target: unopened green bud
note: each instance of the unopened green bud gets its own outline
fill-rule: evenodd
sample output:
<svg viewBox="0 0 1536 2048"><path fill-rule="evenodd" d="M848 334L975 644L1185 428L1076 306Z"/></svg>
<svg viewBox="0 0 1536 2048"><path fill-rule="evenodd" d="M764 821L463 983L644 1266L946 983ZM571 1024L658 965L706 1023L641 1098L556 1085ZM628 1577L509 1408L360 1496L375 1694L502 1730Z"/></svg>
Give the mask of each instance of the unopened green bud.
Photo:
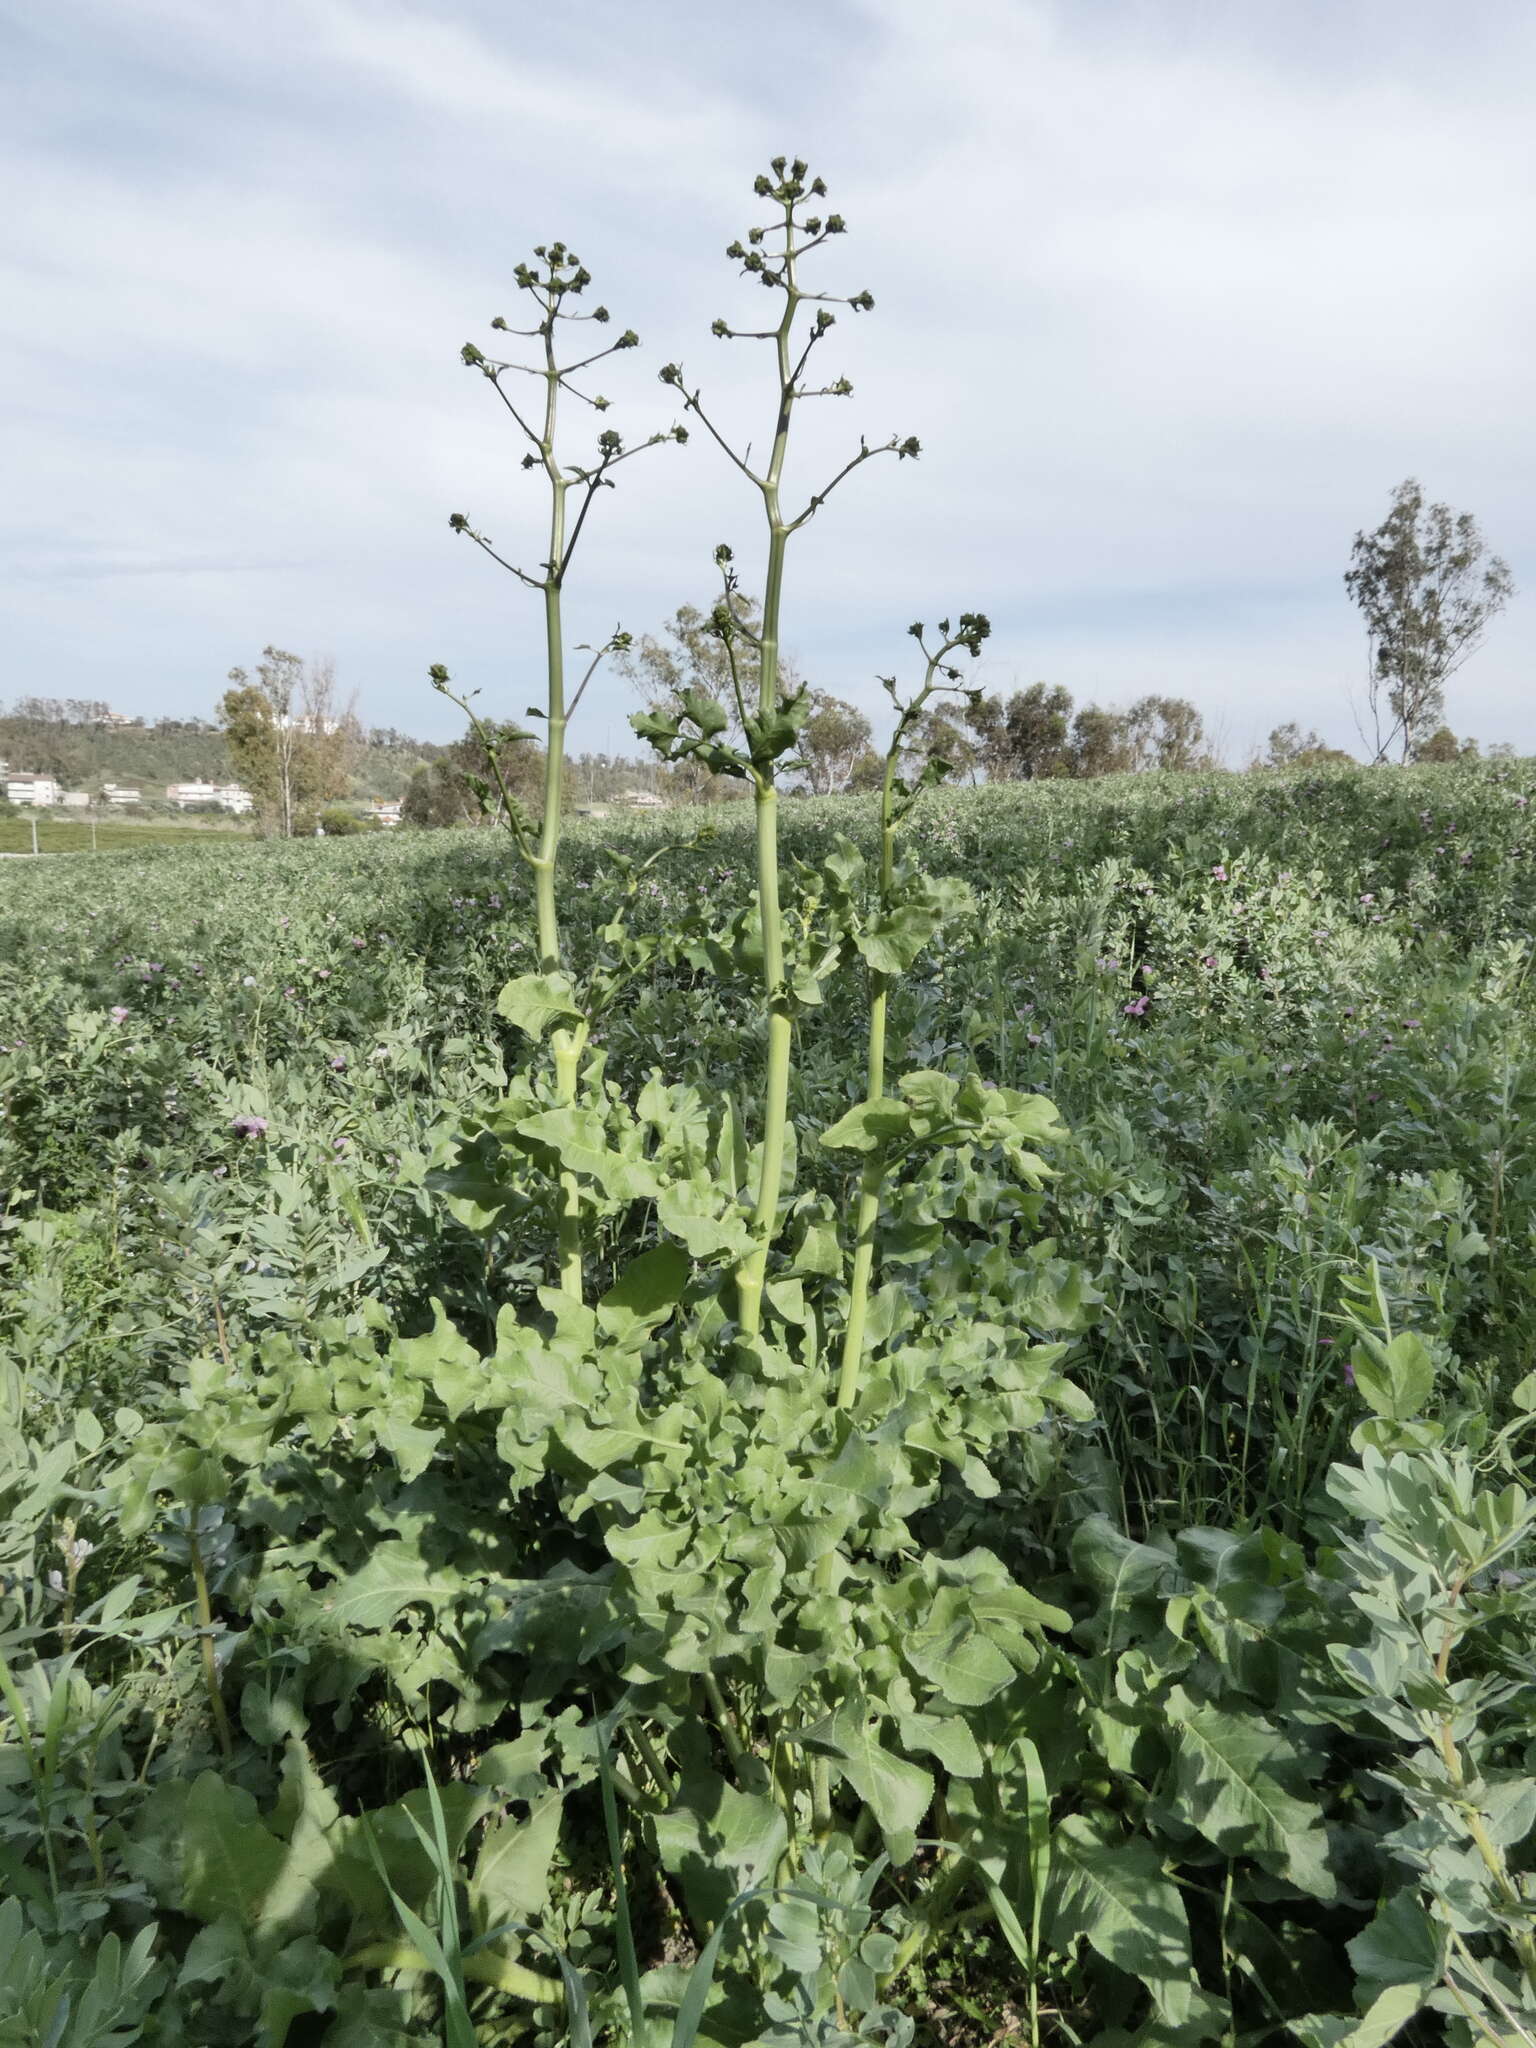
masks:
<svg viewBox="0 0 1536 2048"><path fill-rule="evenodd" d="M449 524L452 531L463 532L468 530L468 524L467 517L461 513L455 513L449 516Z"/></svg>
<svg viewBox="0 0 1536 2048"><path fill-rule="evenodd" d="M507 331L507 323L503 316L495 316L490 323L491 328L496 331Z"/></svg>
<svg viewBox="0 0 1536 2048"><path fill-rule="evenodd" d="M615 349L630 349L640 345L638 335L633 329L626 329L614 345Z"/></svg>
<svg viewBox="0 0 1536 2048"><path fill-rule="evenodd" d="M828 216L825 223L825 231L830 235L846 233L846 224L844 218L839 214L834 213Z"/></svg>
<svg viewBox="0 0 1536 2048"><path fill-rule="evenodd" d="M872 294L865 290L851 297L847 302L853 310L863 311L872 310L875 304Z"/></svg>
<svg viewBox="0 0 1536 2048"><path fill-rule="evenodd" d="M671 431L671 437L677 444L682 445L686 444L689 438L688 430L683 425L675 425Z"/></svg>
<svg viewBox="0 0 1536 2048"><path fill-rule="evenodd" d="M592 399L593 408L600 412L609 409L610 402L605 396L599 395Z"/></svg>
<svg viewBox="0 0 1536 2048"><path fill-rule="evenodd" d="M720 543L715 550L713 558L717 566L724 566L732 562L734 557L732 548L728 544Z"/></svg>
<svg viewBox="0 0 1536 2048"><path fill-rule="evenodd" d="M594 321L600 324L606 324L610 318L609 310L603 306L599 306L593 309L592 317Z"/></svg>
<svg viewBox="0 0 1536 2048"><path fill-rule="evenodd" d="M600 434L598 441L599 448L605 459L610 459L620 453L622 448L621 435L615 430L609 429Z"/></svg>
<svg viewBox="0 0 1536 2048"><path fill-rule="evenodd" d="M428 671L429 679L435 689L443 689L451 679L448 671L443 664L432 664Z"/></svg>
<svg viewBox="0 0 1536 2048"><path fill-rule="evenodd" d="M718 338L729 338L731 331L726 321L722 318L717 318L711 325L711 334Z"/></svg>
<svg viewBox="0 0 1536 2048"><path fill-rule="evenodd" d="M915 437L909 437L897 445L897 451L899 459L917 458L920 454L920 441Z"/></svg>
<svg viewBox="0 0 1536 2048"><path fill-rule="evenodd" d="M922 621L911 623L907 629L910 636L920 640L924 634L925 628Z"/></svg>
<svg viewBox="0 0 1536 2048"><path fill-rule="evenodd" d="M755 194L765 197L770 195L772 191L772 185L770 179L765 175L759 174L754 181L753 189Z"/></svg>
<svg viewBox="0 0 1536 2048"><path fill-rule="evenodd" d="M482 366L486 360L481 350L474 343L466 342L461 349L461 360L468 366Z"/></svg>
<svg viewBox="0 0 1536 2048"><path fill-rule="evenodd" d="M680 386L682 382L682 374L679 366L675 363L668 363L662 367L658 374L660 381L667 385Z"/></svg>

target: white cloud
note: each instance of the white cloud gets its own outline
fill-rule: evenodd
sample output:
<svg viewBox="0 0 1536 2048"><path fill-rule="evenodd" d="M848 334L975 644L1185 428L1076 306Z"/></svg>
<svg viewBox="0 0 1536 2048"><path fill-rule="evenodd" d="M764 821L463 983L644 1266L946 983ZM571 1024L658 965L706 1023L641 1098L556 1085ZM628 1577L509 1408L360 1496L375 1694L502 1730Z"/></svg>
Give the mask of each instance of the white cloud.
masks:
<svg viewBox="0 0 1536 2048"><path fill-rule="evenodd" d="M443 710L419 681L431 659L522 697L537 657L535 612L445 528L455 508L536 552L537 515L510 434L455 351L512 301L510 268L531 241L564 233L594 268L601 294L650 346L613 367L614 419L634 433L674 417L655 365L680 355L724 417L766 433L760 363L707 335L713 314L761 306L719 254L753 213L750 178L774 147L801 148L826 173L853 232L827 256L828 282L876 291L876 314L842 320L832 341L857 393L806 418L806 485L860 432L917 431L925 458L855 477L794 546L787 637L814 676L874 706L910 616L979 605L995 618L993 677L1048 675L1085 695L1187 690L1241 749L1290 714L1347 743L1362 645L1340 585L1351 532L1376 520L1403 474L1476 514L1526 584L1535 574L1526 357L1536 299L1530 255L1532 27L1514 0L1492 0L1457 38L1433 6L1191 14L1187 7L960 0L939 14L910 0L788 10L774 36L703 6L566 11L290 0L210 11L187 0L84 1L65 34L30 16L5 164L30 197L0 228L0 357L12 392L4 536L13 561L11 689L103 694L145 710L206 708L226 668L268 640L333 649L376 720L427 729ZM700 435L687 451L659 450L603 510L571 595L578 633L649 624L708 589L714 541L752 545L761 514ZM1518 602L1452 689L1457 724L1536 747L1524 675L1536 647L1536 609ZM593 723L618 735L623 692L609 684Z"/></svg>

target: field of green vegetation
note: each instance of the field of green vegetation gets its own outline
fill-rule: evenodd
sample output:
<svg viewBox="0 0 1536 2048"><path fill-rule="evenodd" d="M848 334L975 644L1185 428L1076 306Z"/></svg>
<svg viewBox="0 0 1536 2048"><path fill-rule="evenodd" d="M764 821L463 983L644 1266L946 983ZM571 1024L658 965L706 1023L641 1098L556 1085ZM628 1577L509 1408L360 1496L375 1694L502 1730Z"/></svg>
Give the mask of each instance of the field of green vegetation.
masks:
<svg viewBox="0 0 1536 2048"><path fill-rule="evenodd" d="M32 855L34 821L39 856L67 853L125 851L152 845L185 844L194 837L205 841L211 833L221 831L227 838L236 828L177 822L108 820L98 821L93 831L91 822L48 815L35 820L26 815L0 816L0 853Z"/></svg>
<svg viewBox="0 0 1536 2048"><path fill-rule="evenodd" d="M526 2041L1226 2043L1528 2042L1536 2025L1536 1513L1528 1497L1536 1400L1536 1008L1530 980L1536 763L1022 785L924 794L903 829L904 856L938 882L883 920L873 799L788 804L781 823L793 1054L787 1150L756 1329L741 1310L763 1039L750 806L574 828L560 854L567 958L591 998L579 1094L559 1093L541 1042L569 998L537 965L530 874L499 835L459 831L320 844L221 841L5 867L0 911L0 1983L64 2043ZM888 989L888 1093L865 1099L871 976Z"/></svg>

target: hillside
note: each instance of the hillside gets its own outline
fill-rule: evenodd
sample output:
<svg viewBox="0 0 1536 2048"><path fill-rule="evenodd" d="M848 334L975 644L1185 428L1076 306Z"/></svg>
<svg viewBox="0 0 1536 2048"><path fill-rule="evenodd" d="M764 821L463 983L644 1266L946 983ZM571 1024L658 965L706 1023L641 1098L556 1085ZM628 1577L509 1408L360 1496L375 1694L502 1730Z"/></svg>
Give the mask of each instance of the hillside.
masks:
<svg viewBox="0 0 1536 2048"><path fill-rule="evenodd" d="M54 775L69 788L88 788L105 781L141 788L150 801L162 797L167 783L197 780L234 780L221 730L209 721L164 719L138 726L114 726L103 722L70 719L27 711L0 712L0 757L14 771L35 771ZM385 728L369 729L358 752L352 780L353 796L403 797L414 769L441 756L443 747Z"/></svg>

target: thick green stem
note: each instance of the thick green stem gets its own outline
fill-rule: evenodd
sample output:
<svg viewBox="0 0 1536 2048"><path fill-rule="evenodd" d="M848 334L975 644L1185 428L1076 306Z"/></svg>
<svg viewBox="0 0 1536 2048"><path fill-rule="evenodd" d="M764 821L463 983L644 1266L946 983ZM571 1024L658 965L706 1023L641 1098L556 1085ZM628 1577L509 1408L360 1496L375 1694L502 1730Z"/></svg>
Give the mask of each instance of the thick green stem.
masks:
<svg viewBox="0 0 1536 2048"><path fill-rule="evenodd" d="M779 892L778 801L770 762L761 768L755 792L758 899L763 951L763 983L767 1034L760 1169L753 1221L755 1245L737 1276L739 1314L744 1333L754 1336L760 1328L767 1261L776 1223L782 1182L792 1046L792 1023L785 984L782 915ZM760 653L759 716L765 720L777 710L780 618L784 561L788 533L779 516L777 488L788 424L787 383L765 496L770 528ZM781 332L780 353L787 363L787 335L795 304L792 296Z"/></svg>
<svg viewBox="0 0 1536 2048"><path fill-rule="evenodd" d="M233 1750L231 1731L219 1684L216 1653L213 1638L214 1624L209 1587L196 1530L196 1509L189 1511L187 1530L190 1563L192 1570L199 1623L201 1660L205 1687L221 1751L226 1760L232 1758Z"/></svg>
<svg viewBox="0 0 1536 2048"><path fill-rule="evenodd" d="M546 713L547 728L541 830L533 862L540 972L553 973L563 966L556 899L556 871L561 831L566 720L560 566L565 546L565 482L554 465L552 455L553 416L557 385L551 380L546 448L552 495L549 571L544 590L547 670ZM559 1291L578 1302L583 1296L582 1203L579 1181L571 1171L563 1169L559 1175L557 1238ZM578 1090L580 1041L569 1031L557 1031L552 1040L557 1101L563 1108L575 1104Z"/></svg>
<svg viewBox="0 0 1536 2048"><path fill-rule="evenodd" d="M539 969L544 973L556 971L562 963L555 890L555 872L560 838L565 730L563 635L560 586L553 579L544 587L547 681L546 715L548 731L544 768L542 825L534 863ZM552 519L552 553L562 544L564 528L564 485L557 481Z"/></svg>
<svg viewBox="0 0 1536 2048"><path fill-rule="evenodd" d="M884 1169L878 1154L871 1154L862 1172L856 1218L854 1259L836 1399L839 1409L851 1406L856 1395L863 1349ZM890 976L877 972L872 975L866 1066L866 1100L871 1102L883 1095ZM901 725L887 759L881 800L881 851L878 891L881 908L888 907L893 887L895 830L894 789L897 752L903 729Z"/></svg>

